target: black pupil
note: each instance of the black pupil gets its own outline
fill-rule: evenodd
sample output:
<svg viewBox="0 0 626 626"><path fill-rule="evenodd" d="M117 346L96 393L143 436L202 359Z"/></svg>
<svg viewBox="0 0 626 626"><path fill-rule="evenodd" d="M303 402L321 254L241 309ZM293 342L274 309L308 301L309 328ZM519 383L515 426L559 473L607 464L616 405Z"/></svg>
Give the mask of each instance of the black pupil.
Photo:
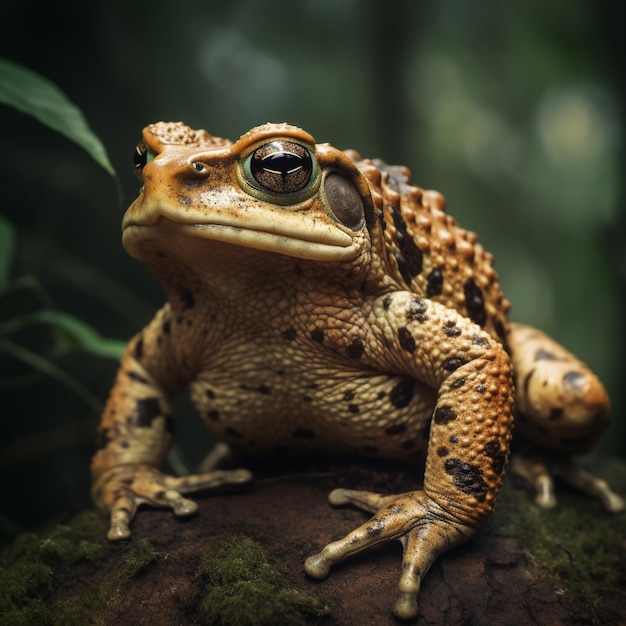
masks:
<svg viewBox="0 0 626 626"><path fill-rule="evenodd" d="M312 158L309 151L301 145L291 142L278 141L269 143L257 150L251 159L250 166L252 175L257 182L270 191L277 193L289 193L301 191L309 182L313 169Z"/></svg>
<svg viewBox="0 0 626 626"><path fill-rule="evenodd" d="M274 173L279 174L284 178L291 173L295 172L298 168L303 167L306 169L307 165L304 158L294 154L286 152L272 154L258 161L253 161L253 171L262 169Z"/></svg>

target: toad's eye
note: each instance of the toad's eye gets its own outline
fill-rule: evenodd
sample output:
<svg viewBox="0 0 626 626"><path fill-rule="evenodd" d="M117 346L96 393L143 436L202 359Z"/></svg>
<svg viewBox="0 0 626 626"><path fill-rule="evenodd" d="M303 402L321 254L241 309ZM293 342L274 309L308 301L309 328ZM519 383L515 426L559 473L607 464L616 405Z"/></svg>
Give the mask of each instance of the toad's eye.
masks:
<svg viewBox="0 0 626 626"><path fill-rule="evenodd" d="M145 165L154 159L155 153L148 148L144 142L140 142L136 147L133 156L133 167L135 174L141 182L142 180L142 172Z"/></svg>
<svg viewBox="0 0 626 626"><path fill-rule="evenodd" d="M281 195L298 196L307 190L316 177L317 171L317 166L310 149L298 143L286 140L274 140L260 146L246 158L243 164L243 172L249 184L264 192L274 195Z"/></svg>

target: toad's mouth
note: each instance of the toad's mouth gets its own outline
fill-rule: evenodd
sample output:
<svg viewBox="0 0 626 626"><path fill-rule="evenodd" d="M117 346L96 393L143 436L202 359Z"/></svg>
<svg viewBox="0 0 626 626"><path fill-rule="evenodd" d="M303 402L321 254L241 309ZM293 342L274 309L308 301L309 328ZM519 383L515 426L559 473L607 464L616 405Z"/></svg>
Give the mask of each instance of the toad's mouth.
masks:
<svg viewBox="0 0 626 626"><path fill-rule="evenodd" d="M142 243L176 239L180 246L180 235L225 243L309 260L330 261L350 261L358 256L359 249L354 237L328 221L312 218L303 212L291 213L284 212L278 219L268 220L265 214L263 221L249 217L243 222L234 223L228 216L213 216L211 222L190 222L182 220L180 215L176 215L175 219L164 212L149 220L135 219L127 214L123 224L123 242L129 253L135 255Z"/></svg>

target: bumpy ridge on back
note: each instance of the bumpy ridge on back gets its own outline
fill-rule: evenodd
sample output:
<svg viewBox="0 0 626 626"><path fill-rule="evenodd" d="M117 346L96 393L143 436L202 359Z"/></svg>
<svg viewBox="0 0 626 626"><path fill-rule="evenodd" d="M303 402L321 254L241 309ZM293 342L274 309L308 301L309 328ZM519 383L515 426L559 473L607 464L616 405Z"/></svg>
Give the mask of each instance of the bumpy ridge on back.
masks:
<svg viewBox="0 0 626 626"><path fill-rule="evenodd" d="M507 312L511 305L503 296L499 285L498 276L492 265L493 257L478 243L476 234L461 228L453 218L445 213L445 199L439 192L421 189L411 183L411 171L403 166L390 166L379 160L363 160L353 151L348 153L356 162L361 172L369 182L379 219L383 230L384 244L390 272L403 287L453 308L469 318L504 344L508 331Z"/></svg>

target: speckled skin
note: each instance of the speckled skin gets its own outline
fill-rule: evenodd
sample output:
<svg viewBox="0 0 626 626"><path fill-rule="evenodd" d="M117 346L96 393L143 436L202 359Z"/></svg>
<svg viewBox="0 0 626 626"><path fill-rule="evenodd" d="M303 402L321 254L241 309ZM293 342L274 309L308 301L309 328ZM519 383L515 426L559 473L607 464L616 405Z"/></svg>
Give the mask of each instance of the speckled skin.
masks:
<svg viewBox="0 0 626 626"><path fill-rule="evenodd" d="M445 212L442 195L411 186L407 168L389 166L320 144L300 128L272 123L251 130L234 144L178 123L159 123L145 128L137 167L145 186L124 217L123 242L128 252L148 265L167 293L167 302L150 324L129 343L99 429L99 449L92 462L94 499L111 515L110 539L128 538L130 521L141 503L169 507L182 516L196 511L196 504L181 495L215 485L249 480L247 470L212 471L176 479L157 470L172 443L172 398L189 385L193 401L215 436L247 455L282 450L320 450L425 463L423 489L391 496L345 490L333 491L331 504L352 503L376 515L368 523L308 559L305 568L312 577L324 578L334 562L394 537L401 540L405 548L395 615L407 619L416 615L420 581L439 554L473 535L493 509L506 465L513 422L514 370L521 429L526 437L559 453L559 469L575 483L603 499L608 508L618 509L622 502L603 484L578 469L561 455L586 449L606 424L609 402L598 379L569 353L536 330L507 323L508 302L503 298L489 254ZM516 462L516 470L538 487L540 503L550 506L554 499L547 456L527 455Z"/></svg>

